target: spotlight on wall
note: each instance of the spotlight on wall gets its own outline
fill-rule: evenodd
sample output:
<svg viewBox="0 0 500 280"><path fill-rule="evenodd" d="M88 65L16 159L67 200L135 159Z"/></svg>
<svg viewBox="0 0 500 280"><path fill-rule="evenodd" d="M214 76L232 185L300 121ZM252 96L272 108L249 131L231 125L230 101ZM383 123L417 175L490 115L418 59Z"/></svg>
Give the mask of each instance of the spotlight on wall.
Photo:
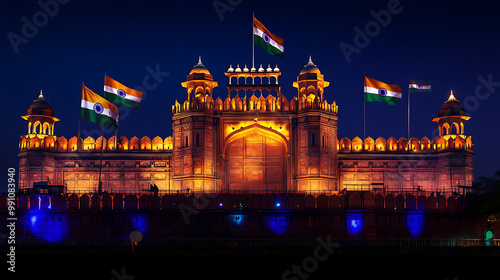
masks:
<svg viewBox="0 0 500 280"><path fill-rule="evenodd" d="M278 208L282 205L279 203L280 202L276 203L276 208Z"/></svg>

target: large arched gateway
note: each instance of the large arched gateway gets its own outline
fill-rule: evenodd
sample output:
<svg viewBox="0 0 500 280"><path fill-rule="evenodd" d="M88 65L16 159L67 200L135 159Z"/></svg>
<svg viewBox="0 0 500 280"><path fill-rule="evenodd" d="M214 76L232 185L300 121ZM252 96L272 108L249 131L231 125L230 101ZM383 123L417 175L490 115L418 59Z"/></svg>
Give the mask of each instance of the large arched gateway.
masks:
<svg viewBox="0 0 500 280"><path fill-rule="evenodd" d="M226 189L230 191L261 192L286 192L287 188L287 156L287 140L279 133L256 124L228 136L225 142L225 159Z"/></svg>

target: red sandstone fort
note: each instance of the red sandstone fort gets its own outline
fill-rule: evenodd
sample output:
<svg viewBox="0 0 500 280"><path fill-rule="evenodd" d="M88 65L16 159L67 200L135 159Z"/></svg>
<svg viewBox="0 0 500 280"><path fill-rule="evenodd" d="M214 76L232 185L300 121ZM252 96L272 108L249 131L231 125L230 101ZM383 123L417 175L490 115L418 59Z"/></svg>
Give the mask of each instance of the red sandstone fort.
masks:
<svg viewBox="0 0 500 280"><path fill-rule="evenodd" d="M200 60L181 84L187 91L186 101L172 105L173 136L149 138L126 137L102 139L56 136L54 132L55 121L59 121L49 103L41 92L22 118L28 121L28 132L19 139L19 189L32 188L34 183L42 181L64 186L67 193L93 193L97 191L100 157L102 148L102 191L110 193L140 193L154 184L164 193L188 192L201 193L300 193L318 195L322 193L337 194L343 191L366 191L399 194L467 193L473 182L473 157L471 137L465 134L464 125L469 118L457 99L451 93L434 120L439 128L439 136L433 139L401 138L337 138L338 106L324 99L324 90L330 85L311 60L302 69L293 85L298 93L289 101L282 93L278 79L281 74L280 68L229 68L225 74L228 78L228 97L214 99L213 92L218 84Z"/></svg>

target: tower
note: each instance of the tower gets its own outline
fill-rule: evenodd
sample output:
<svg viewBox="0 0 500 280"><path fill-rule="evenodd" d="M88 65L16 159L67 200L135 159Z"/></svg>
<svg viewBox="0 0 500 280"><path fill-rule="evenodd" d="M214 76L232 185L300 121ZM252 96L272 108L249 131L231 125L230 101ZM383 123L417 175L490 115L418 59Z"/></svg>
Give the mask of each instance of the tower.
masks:
<svg viewBox="0 0 500 280"><path fill-rule="evenodd" d="M213 88L217 87L218 83L213 81L213 77L207 69L202 63L200 57L198 62L190 72L185 81L180 84L187 90L187 98L182 107L176 100L176 105L173 106L173 152L172 156L174 164L173 179L174 190L191 191L203 191L208 192L215 191L215 179L214 175L215 165L215 137L214 126L216 122L213 111L214 107L214 102L212 98L212 94Z"/></svg>
<svg viewBox="0 0 500 280"><path fill-rule="evenodd" d="M455 139L457 135L465 135L464 127L465 121L468 121L471 117L465 115L465 110L453 94L452 90L448 99L444 104L438 113L438 117L432 120L438 123L439 132L439 136L441 136L447 140L451 137Z"/></svg>
<svg viewBox="0 0 500 280"><path fill-rule="evenodd" d="M21 117L28 121L28 132L26 137L31 138L36 137L42 140L48 136L54 136L54 125L56 121L60 120L54 116L54 112L51 106L44 96L41 89L38 97L32 104L28 109L27 114Z"/></svg>
<svg viewBox="0 0 500 280"><path fill-rule="evenodd" d="M27 114L21 117L28 121L28 133L20 137L20 141L19 145L20 151L19 155L20 159L19 164L19 187L22 188L32 187L34 182L47 181L53 184L59 183L59 178L55 178L55 166L53 154L46 152L56 150L56 142L57 138L54 134L54 123L60 120L54 116L54 112L51 106L40 91L38 98L34 101L28 109Z"/></svg>
<svg viewBox="0 0 500 280"><path fill-rule="evenodd" d="M434 139L435 150L441 155L438 159L438 185L441 190L449 190L459 192L459 187L464 186L471 186L473 179L473 164L472 141L470 136L466 136L464 127L466 123L471 117L467 116L464 108L455 97L452 90L449 97L438 113L438 117L433 119L433 122L438 122L439 136Z"/></svg>
<svg viewBox="0 0 500 280"><path fill-rule="evenodd" d="M309 60L300 73L293 85L298 91L298 96L294 104L297 104L296 133L296 148L298 152L296 162L296 176L297 190L302 191L333 191L338 190L337 125L337 107L335 103L329 105L324 98L324 88L328 87L330 83L324 80L324 77L309 56Z"/></svg>

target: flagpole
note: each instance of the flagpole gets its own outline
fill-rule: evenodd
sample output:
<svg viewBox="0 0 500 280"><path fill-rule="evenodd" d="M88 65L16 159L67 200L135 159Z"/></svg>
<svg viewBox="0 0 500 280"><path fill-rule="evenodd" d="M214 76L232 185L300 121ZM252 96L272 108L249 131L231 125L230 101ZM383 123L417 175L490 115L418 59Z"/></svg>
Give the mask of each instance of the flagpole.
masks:
<svg viewBox="0 0 500 280"><path fill-rule="evenodd" d="M363 133L364 131L363 137L364 135L363 139L366 139L366 102L364 97L364 103L363 101L364 107L363 105L364 109L364 124Z"/></svg>
<svg viewBox="0 0 500 280"><path fill-rule="evenodd" d="M410 92L408 89L408 138L407 138L409 141L410 137Z"/></svg>
<svg viewBox="0 0 500 280"><path fill-rule="evenodd" d="M366 140L366 105L365 94L363 94L363 98L364 110L363 109L364 113L363 132L363 142L365 138ZM364 85L366 81L366 76L364 73Z"/></svg>
<svg viewBox="0 0 500 280"><path fill-rule="evenodd" d="M252 13L252 68L254 68L254 45L255 47L254 40L255 38L253 30L254 22L254 13Z"/></svg>
<svg viewBox="0 0 500 280"><path fill-rule="evenodd" d="M100 158L99 170L98 181L98 192L101 193L102 193L101 172L102 170L102 157L103 153L104 139L103 135L104 133L104 125L102 125L101 145Z"/></svg>

